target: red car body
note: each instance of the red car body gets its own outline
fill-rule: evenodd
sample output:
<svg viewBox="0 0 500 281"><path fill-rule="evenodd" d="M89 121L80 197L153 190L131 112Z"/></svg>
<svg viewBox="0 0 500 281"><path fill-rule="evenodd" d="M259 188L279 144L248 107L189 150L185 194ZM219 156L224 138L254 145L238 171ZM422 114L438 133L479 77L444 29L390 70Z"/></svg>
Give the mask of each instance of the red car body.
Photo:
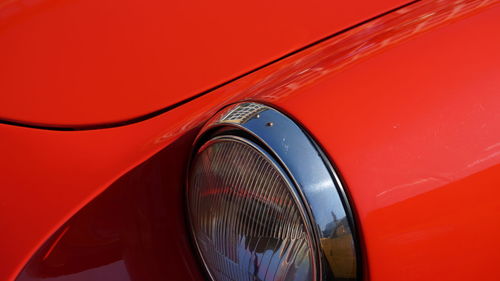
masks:
<svg viewBox="0 0 500 281"><path fill-rule="evenodd" d="M347 187L357 218L363 253L363 280L498 280L500 272L495 263L500 259L500 68L500 8L495 1L464 0L460 1L425 0L408 3L398 0L341 2L281 3L258 1L244 4L221 1L212 3L146 1L0 1L0 45L2 60L0 84L0 162L3 197L0 201L0 280L147 280L206 280L195 256L186 227L183 201L184 179L193 140L204 122L226 105L249 99L279 108L309 131L335 163Z"/></svg>

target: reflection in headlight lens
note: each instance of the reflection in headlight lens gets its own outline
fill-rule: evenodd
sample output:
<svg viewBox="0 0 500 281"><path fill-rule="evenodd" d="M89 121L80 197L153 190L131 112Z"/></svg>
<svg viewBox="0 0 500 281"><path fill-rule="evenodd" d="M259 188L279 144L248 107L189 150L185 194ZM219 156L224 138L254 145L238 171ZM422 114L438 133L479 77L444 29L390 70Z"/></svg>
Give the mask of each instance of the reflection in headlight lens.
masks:
<svg viewBox="0 0 500 281"><path fill-rule="evenodd" d="M305 281L316 280L317 268L315 260L313 243L305 212L288 179L267 154L250 142L236 137L223 137L209 141L198 152L192 164L188 184L188 200L189 216L195 241L209 273L215 281L232 280L236 281L275 280Z"/></svg>

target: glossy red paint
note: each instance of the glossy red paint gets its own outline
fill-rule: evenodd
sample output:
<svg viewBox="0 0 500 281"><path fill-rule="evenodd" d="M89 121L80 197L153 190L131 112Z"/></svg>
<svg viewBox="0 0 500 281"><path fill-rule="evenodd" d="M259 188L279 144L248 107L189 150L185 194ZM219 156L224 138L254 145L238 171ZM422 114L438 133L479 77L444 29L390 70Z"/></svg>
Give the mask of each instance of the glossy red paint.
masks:
<svg viewBox="0 0 500 281"><path fill-rule="evenodd" d="M175 280L202 280L189 240L185 225L183 202L184 170L190 154L192 140L195 135L187 131L186 134L146 161L133 169L116 181L101 194L81 210L46 243L30 261L17 280L118 280L164 280L166 276Z"/></svg>
<svg viewBox="0 0 500 281"><path fill-rule="evenodd" d="M498 144L500 128L498 109L500 105L498 72L500 39L493 35L499 27L500 10L498 6L487 9L494 1L422 1L304 51L254 73L160 116L132 125L101 130L66 132L40 130L0 125L3 158L0 162L4 185L10 189L0 205L0 213L16 216L0 216L0 226L3 230L0 246L4 252L0 259L0 279L12 280L35 251L73 215L119 178L160 151L172 145L184 135L195 132L200 125L225 104L244 99L254 99L276 105L304 125L325 149L338 167L348 187L356 209L366 249L367 280L415 280L419 279L462 280L470 279L493 280L497 275L495 264L499 251L496 239L500 234L500 227L495 222L500 210L497 187L500 182ZM163 155L172 159L185 159L184 150L180 149ZM427 27L447 24L421 35L427 22ZM186 278L182 270L190 267L188 262L173 279ZM191 267L195 275L187 279L199 280L198 271ZM457 19L471 13L475 15L453 22ZM189 138L180 141L189 143Z"/></svg>
<svg viewBox="0 0 500 281"><path fill-rule="evenodd" d="M21 0L13 1L0 1L0 54L3 66L0 71L0 119L31 124L72 127L122 121L139 117L181 101L220 84L322 38L404 4L405 0L368 1L364 0L348 1L253 1L237 2L225 0L211 1L193 1L129 0L117 2L112 0Z"/></svg>
<svg viewBox="0 0 500 281"><path fill-rule="evenodd" d="M5 125L0 125L2 154L1 164L2 176L2 183L8 195L2 198L0 206L0 226L2 234L0 241L1 254L0 280L13 280L37 249L69 219L98 195L128 172L180 138L208 118L215 110L214 105L203 99L188 104L163 116L133 125L110 129L72 132L41 130ZM179 275L171 277L181 280L198 280L184 274L192 274L196 276L196 267L188 264L178 267ZM188 157L183 150L178 149L166 156L179 163L178 169L182 170L182 161ZM171 208L175 211L181 202L181 198L172 196ZM182 232L182 227L175 227L170 230L176 235ZM172 254L180 254L183 248L172 248ZM173 194L181 192L165 185ZM180 217L173 217L173 223L179 221ZM223 103L222 98L210 101ZM187 245L179 243L176 247L184 247ZM190 140L183 140L189 146Z"/></svg>
<svg viewBox="0 0 500 281"><path fill-rule="evenodd" d="M446 26L394 47L390 50L344 70L276 103L300 121L324 147L339 169L348 187L357 212L365 246L369 281L413 280L497 280L500 273L496 263L500 258L500 222L500 188L500 72L499 36L490 36L500 29L500 8L495 7L480 14Z"/></svg>

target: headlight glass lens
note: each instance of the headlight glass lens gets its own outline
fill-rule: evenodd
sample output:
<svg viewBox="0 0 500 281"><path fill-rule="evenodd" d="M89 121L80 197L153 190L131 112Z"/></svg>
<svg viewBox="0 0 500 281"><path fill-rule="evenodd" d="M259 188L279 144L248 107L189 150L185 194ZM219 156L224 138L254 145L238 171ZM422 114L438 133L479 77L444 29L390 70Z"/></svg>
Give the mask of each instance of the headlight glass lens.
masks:
<svg viewBox="0 0 500 281"><path fill-rule="evenodd" d="M214 281L233 280L238 281L271 280L309 281L316 280L318 268L316 260L314 244L307 215L289 179L280 167L272 160L270 156L252 142L231 136L213 139L204 144L198 151L191 166L187 195L190 222L197 247L209 273Z"/></svg>

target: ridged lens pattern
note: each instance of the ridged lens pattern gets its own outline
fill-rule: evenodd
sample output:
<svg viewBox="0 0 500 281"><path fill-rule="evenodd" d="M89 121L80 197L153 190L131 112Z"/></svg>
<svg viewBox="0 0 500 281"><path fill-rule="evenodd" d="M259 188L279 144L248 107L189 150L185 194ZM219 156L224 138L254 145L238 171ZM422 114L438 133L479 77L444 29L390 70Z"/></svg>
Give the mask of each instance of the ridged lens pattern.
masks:
<svg viewBox="0 0 500 281"><path fill-rule="evenodd" d="M291 187L283 175L265 155L248 142L237 139L222 138L208 142L198 153L192 165L189 181L188 194L189 213L194 235L203 259L213 279L217 281L291 280L292 281L315 280L314 252L304 213L293 195Z"/></svg>

